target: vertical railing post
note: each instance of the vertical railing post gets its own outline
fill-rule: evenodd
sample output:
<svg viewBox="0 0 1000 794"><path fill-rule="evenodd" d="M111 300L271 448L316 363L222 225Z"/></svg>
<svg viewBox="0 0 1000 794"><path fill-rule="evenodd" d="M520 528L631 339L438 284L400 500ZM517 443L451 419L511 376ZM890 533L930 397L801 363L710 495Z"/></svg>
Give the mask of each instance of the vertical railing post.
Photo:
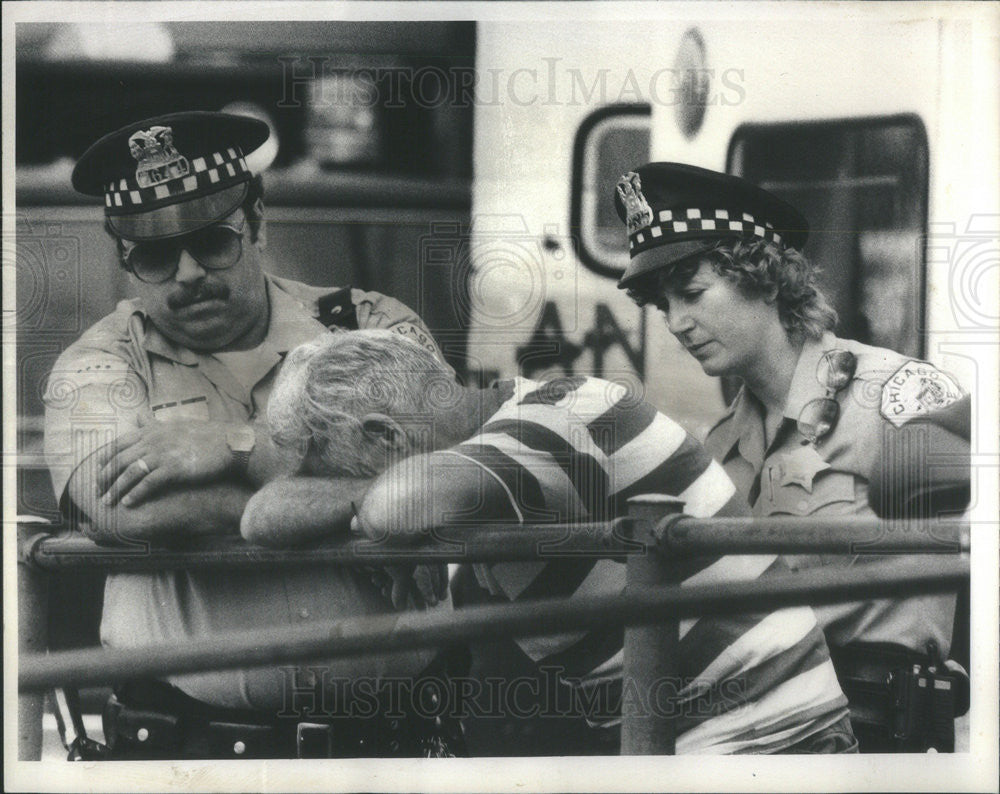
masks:
<svg viewBox="0 0 1000 794"><path fill-rule="evenodd" d="M38 526L29 525L18 525L18 615L19 653L45 652L48 641L48 575L37 568L30 561L31 550L37 541L47 535L39 532ZM45 693L18 693L18 759L24 761L40 760L42 748L42 722Z"/></svg>
<svg viewBox="0 0 1000 794"><path fill-rule="evenodd" d="M621 755L671 755L675 753L676 731L676 696L680 686L678 668L679 622L675 617L662 623L646 626L626 626L624 639ZM633 539L645 544L645 552L628 555L626 566L627 585L626 592L642 592L650 588L674 583L673 565L657 553L653 530L664 517L682 512L684 503L674 498L660 495L635 496L628 502L630 518L634 518Z"/></svg>

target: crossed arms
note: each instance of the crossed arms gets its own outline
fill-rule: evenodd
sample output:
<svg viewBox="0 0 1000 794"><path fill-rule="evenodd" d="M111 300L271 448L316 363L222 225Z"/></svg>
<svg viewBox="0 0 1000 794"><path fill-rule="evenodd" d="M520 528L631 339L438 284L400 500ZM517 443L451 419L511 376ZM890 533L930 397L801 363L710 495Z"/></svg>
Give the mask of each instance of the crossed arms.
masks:
<svg viewBox="0 0 1000 794"><path fill-rule="evenodd" d="M323 480L323 487L308 487L308 480L285 479L294 465L274 448L262 423L254 427L257 439L246 474L237 471L226 438L227 422L189 421L145 421L88 456L71 474L67 487L68 497L84 512L86 533L100 543L113 544L147 541L167 544L193 536L236 533L245 514L247 540L272 546L299 543L347 528L352 512L351 504L362 496L368 482ZM262 499L252 499L260 483L274 481Z"/></svg>
<svg viewBox="0 0 1000 794"><path fill-rule="evenodd" d="M434 528L466 520L496 520L509 518L508 498L499 484L474 463L443 452L412 456L374 480L361 479L290 476L290 464L270 446L266 428L256 427L257 439L246 479L233 473L232 455L225 440L226 424L217 422L152 422L144 423L93 453L72 472L67 488L68 495L87 517L87 533L98 542L113 544L141 540L166 543L192 536L241 532L250 543L278 547L304 544L346 530L357 507L357 526L372 539L393 542L419 538ZM258 490L255 478L269 480ZM145 475L140 460L151 470Z"/></svg>

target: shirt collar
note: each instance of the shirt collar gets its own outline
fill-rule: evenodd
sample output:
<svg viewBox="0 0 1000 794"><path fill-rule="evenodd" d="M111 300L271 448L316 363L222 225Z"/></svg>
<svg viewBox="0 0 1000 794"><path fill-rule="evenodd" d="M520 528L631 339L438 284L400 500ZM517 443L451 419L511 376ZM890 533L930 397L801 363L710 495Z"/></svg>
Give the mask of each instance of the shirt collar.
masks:
<svg viewBox="0 0 1000 794"><path fill-rule="evenodd" d="M763 455L763 407L744 384L724 414L710 432L706 444L714 457L723 460L738 443L740 455L748 460L753 460Z"/></svg>
<svg viewBox="0 0 1000 794"><path fill-rule="evenodd" d="M266 277L270 314L268 331L266 341L277 353L284 354L299 345L314 339L328 329L316 318L318 313L315 306L308 307L280 288L270 277Z"/></svg>
<svg viewBox="0 0 1000 794"><path fill-rule="evenodd" d="M825 396L826 390L816 377L819 363L824 353L838 347L838 340L831 332L825 332L819 340L808 340L803 346L793 375L783 413L788 419L797 420L803 408L810 400Z"/></svg>
<svg viewBox="0 0 1000 794"><path fill-rule="evenodd" d="M717 457L725 457L738 443L740 456L749 461L762 461L764 456L764 422L765 412L762 404L744 385L723 417L712 431L709 440L712 454ZM797 420L803 408L808 401L825 395L825 390L816 378L818 364L824 352L844 346L832 333L827 332L818 340L808 341L804 344L797 361L783 413L786 418Z"/></svg>
<svg viewBox="0 0 1000 794"><path fill-rule="evenodd" d="M741 456L749 460L763 460L764 451L764 407L748 388L744 385L714 431L718 440L719 449L724 456L738 443ZM837 338L827 330L821 338L807 341L803 346L796 363L782 415L793 421L798 419L806 403L827 394L816 377L816 371L823 354L828 350L834 350L838 345Z"/></svg>
<svg viewBox="0 0 1000 794"><path fill-rule="evenodd" d="M765 451L765 431L764 422L765 412L762 404L744 385L734 402L734 408L730 422L737 436L740 454L744 459L753 462L755 466L763 462Z"/></svg>
<svg viewBox="0 0 1000 794"><path fill-rule="evenodd" d="M158 328L154 325L141 303L137 303L135 311L142 319L144 335L142 344L146 351L185 365L194 365L198 363L198 354L187 348L176 344L160 332Z"/></svg>

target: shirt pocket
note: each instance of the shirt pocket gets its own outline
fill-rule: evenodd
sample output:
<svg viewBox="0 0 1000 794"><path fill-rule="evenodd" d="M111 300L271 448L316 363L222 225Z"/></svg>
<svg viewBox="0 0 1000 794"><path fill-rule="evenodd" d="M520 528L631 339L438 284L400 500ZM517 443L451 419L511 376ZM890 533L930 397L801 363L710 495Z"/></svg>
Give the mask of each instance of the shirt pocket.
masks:
<svg viewBox="0 0 1000 794"><path fill-rule="evenodd" d="M826 470L817 474L812 483L812 494L799 484L789 484L778 487L776 478L773 501L766 509L766 514L804 517L814 514L851 515L856 501L854 474L846 472ZM855 555L819 554L782 555L792 572L829 565L848 568L855 559Z"/></svg>
<svg viewBox="0 0 1000 794"><path fill-rule="evenodd" d="M775 484L773 490L773 499L766 512L770 514L785 514L803 516L819 513L829 513L850 512L850 506L855 502L855 476L846 472L827 471L818 473L813 481L811 494L801 485L793 483L782 486ZM769 492L764 498L769 499Z"/></svg>

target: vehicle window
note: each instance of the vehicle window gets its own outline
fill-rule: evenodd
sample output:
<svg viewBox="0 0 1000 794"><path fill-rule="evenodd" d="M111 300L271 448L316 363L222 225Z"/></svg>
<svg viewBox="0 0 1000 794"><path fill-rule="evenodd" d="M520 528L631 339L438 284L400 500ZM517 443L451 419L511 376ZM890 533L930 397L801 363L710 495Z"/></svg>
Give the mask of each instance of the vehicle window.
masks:
<svg viewBox="0 0 1000 794"><path fill-rule="evenodd" d="M651 105L645 103L610 105L585 117L578 130L574 143L571 206L571 229L577 235L580 259L591 270L609 278L618 279L629 261L623 227L614 209L611 188L624 172L649 161Z"/></svg>
<svg viewBox="0 0 1000 794"><path fill-rule="evenodd" d="M919 117L907 116L800 123L748 124L737 129L730 144L727 171L750 179L797 206L810 221L811 231L804 253L821 268L820 281L839 315L838 335L885 347L916 357L923 356L922 324L925 282L925 240L927 224L928 150L926 132Z"/></svg>

